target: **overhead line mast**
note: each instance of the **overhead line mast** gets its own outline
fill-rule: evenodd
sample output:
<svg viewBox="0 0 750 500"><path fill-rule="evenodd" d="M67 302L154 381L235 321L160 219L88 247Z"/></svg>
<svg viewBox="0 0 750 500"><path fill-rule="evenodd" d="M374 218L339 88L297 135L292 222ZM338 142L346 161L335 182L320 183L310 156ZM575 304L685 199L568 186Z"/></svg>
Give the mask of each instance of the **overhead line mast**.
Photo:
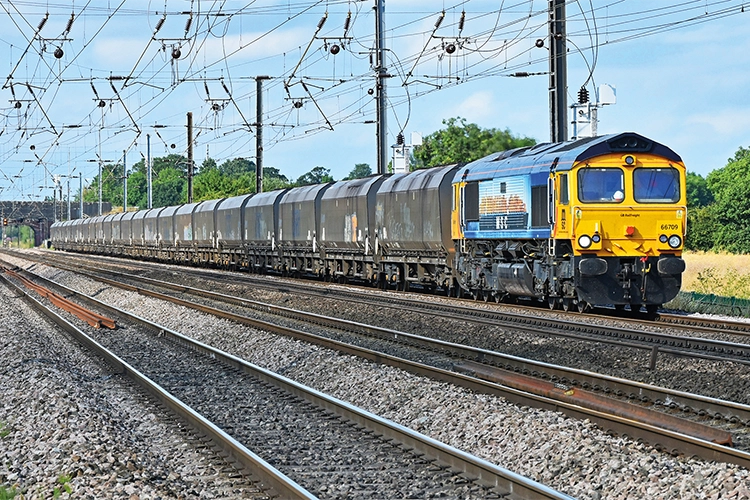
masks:
<svg viewBox="0 0 750 500"><path fill-rule="evenodd" d="M376 69L377 74L376 91L377 113L376 111L377 133L377 174L383 174L387 173L388 152L387 121L386 117L387 109L386 77L388 77L386 69L385 56L385 0L375 0L376 38Z"/></svg>
<svg viewBox="0 0 750 500"><path fill-rule="evenodd" d="M567 79L566 56L566 33L565 0L549 0L549 14L550 54L549 58L550 80L550 121L551 131L550 138L553 143L566 141L568 137L567 128Z"/></svg>

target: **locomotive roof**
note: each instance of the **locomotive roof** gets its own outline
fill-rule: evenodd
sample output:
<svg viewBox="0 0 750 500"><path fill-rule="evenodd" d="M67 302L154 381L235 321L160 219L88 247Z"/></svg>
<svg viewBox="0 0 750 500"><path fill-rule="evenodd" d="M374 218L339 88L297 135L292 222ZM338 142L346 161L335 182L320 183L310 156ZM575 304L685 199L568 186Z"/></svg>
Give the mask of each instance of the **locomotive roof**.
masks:
<svg viewBox="0 0 750 500"><path fill-rule="evenodd" d="M559 143L547 143L495 153L467 164L456 173L453 182L474 181L491 178L515 175L528 175L541 174L548 175L553 166L558 171L571 169L574 164L599 156L611 153L633 154L648 153L676 162L682 162L680 156L666 146L635 133L627 132L624 133L585 138Z"/></svg>

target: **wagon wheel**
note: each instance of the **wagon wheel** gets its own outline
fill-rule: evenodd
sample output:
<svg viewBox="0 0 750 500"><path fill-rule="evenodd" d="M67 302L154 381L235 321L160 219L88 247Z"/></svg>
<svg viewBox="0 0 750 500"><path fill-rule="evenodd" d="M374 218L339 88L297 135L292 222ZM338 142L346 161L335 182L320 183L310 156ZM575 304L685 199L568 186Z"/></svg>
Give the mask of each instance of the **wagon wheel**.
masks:
<svg viewBox="0 0 750 500"><path fill-rule="evenodd" d="M576 302L576 307L579 313L583 313L587 311L589 309L589 305L586 301L579 299Z"/></svg>
<svg viewBox="0 0 750 500"><path fill-rule="evenodd" d="M568 312L571 308L572 303L572 299L566 297L562 299L562 307L563 311Z"/></svg>
<svg viewBox="0 0 750 500"><path fill-rule="evenodd" d="M558 302L557 298L552 296L548 296L547 298L548 304L550 310L554 310L558 308Z"/></svg>

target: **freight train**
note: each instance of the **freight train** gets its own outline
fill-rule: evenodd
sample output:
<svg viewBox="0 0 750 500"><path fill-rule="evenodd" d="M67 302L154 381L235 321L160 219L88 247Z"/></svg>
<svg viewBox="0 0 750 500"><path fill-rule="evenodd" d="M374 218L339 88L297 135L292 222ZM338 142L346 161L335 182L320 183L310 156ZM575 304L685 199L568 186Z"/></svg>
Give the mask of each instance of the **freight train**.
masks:
<svg viewBox="0 0 750 500"><path fill-rule="evenodd" d="M376 176L55 223L50 236L55 249L238 269L342 282L355 281L373 286L403 290L413 288L497 302L522 298L543 302L554 308L585 310L591 306L608 305L652 312L678 294L685 265L681 257L686 227L685 167L680 157L668 147L635 133L624 133L557 143L548 143L496 153L470 163L417 170L412 173Z"/></svg>

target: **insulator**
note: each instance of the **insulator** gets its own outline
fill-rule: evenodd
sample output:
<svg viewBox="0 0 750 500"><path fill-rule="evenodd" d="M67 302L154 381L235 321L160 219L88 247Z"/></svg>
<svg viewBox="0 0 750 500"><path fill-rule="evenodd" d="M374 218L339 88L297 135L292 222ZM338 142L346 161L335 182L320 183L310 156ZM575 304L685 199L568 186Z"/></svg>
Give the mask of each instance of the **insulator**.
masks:
<svg viewBox="0 0 750 500"><path fill-rule="evenodd" d="M585 87L581 87L578 92L578 100L579 104L584 104L588 102L589 100L589 92Z"/></svg>
<svg viewBox="0 0 750 500"><path fill-rule="evenodd" d="M60 59L62 58L64 54L63 50L59 47L55 49L54 54L53 54L55 58Z"/></svg>
<svg viewBox="0 0 750 500"><path fill-rule="evenodd" d="M322 28L325 23L327 19L328 13L326 12L319 22L317 26L318 31L319 30L322 29Z"/></svg>
<svg viewBox="0 0 750 500"><path fill-rule="evenodd" d="M16 101L14 105L15 109L20 109L22 107L22 103L20 101Z"/></svg>
<svg viewBox="0 0 750 500"><path fill-rule="evenodd" d="M103 108L106 106L106 102L104 100L100 100L98 104L98 107Z"/></svg>
<svg viewBox="0 0 750 500"><path fill-rule="evenodd" d="M351 11L349 11L346 20L345 18L344 28L344 32L345 34L348 30L350 26L351 18L352 15Z"/></svg>
<svg viewBox="0 0 750 500"><path fill-rule="evenodd" d="M193 19L192 14L192 12L186 22L185 29L186 30L184 30L186 34L188 33L192 24Z"/></svg>
<svg viewBox="0 0 750 500"><path fill-rule="evenodd" d="M166 16L162 16L164 17L160 18L155 27L154 34L156 34L162 27L165 21Z"/></svg>
<svg viewBox="0 0 750 500"><path fill-rule="evenodd" d="M293 105L295 109L299 109L302 108L303 104L302 101L295 101L293 104Z"/></svg>
<svg viewBox="0 0 750 500"><path fill-rule="evenodd" d="M403 133L399 133L397 136L397 145L403 145L405 141Z"/></svg>
<svg viewBox="0 0 750 500"><path fill-rule="evenodd" d="M435 24L435 30L437 30L439 28L443 21L445 16L445 12L443 11L440 15Z"/></svg>
<svg viewBox="0 0 750 500"><path fill-rule="evenodd" d="M223 80L221 83L223 87L227 94L231 96L231 93L228 88L224 82Z"/></svg>
<svg viewBox="0 0 750 500"><path fill-rule="evenodd" d="M70 18L67 23L65 30L66 33L70 32L70 31L72 28L75 18L75 15L76 14L72 13Z"/></svg>
<svg viewBox="0 0 750 500"><path fill-rule="evenodd" d="M205 82L204 80L204 88L208 98L210 99L210 95L206 80Z"/></svg>
<svg viewBox="0 0 750 500"><path fill-rule="evenodd" d="M458 27L459 31L461 31L464 29L465 21L465 11L462 11Z"/></svg>
<svg viewBox="0 0 750 500"><path fill-rule="evenodd" d="M49 13L46 13L45 17L41 20L38 26L37 31L38 32L42 30L42 29L45 25L49 17Z"/></svg>

